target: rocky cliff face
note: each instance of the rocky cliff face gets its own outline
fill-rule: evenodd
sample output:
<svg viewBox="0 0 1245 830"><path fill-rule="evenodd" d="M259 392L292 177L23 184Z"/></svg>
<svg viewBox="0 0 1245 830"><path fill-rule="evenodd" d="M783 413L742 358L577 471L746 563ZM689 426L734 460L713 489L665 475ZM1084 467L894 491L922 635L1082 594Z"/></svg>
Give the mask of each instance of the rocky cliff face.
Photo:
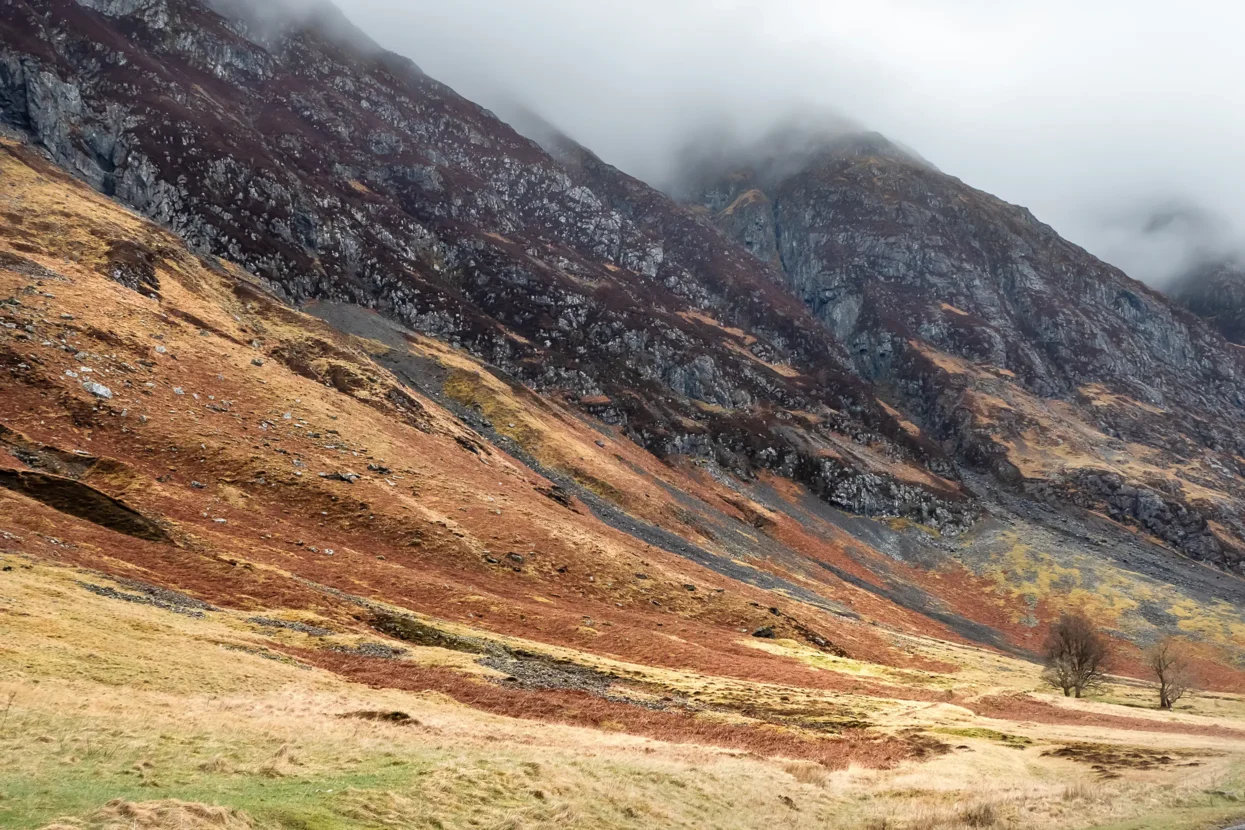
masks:
<svg viewBox="0 0 1245 830"><path fill-rule="evenodd" d="M1141 526L1200 559L1239 562L1240 525L1218 539L1209 524L1233 512L1209 501L1194 508L1188 495L1202 485L1173 488L1166 478L1208 459L1224 471L1213 486L1239 500L1245 436L1237 426L1245 403L1245 360L1212 330L1167 300L1063 239L1027 211L971 188L876 135L847 134L826 138L819 149L791 164L750 164L746 158L702 177L692 199L713 213L719 226L768 261L774 254L761 240L773 239L785 282L850 351L858 372L892 394L894 402L971 466L991 471L1012 484L1035 484L1048 497L1054 492ZM1150 448L1164 453L1154 472L1101 476L1083 473L1117 466L1099 449L1114 441L1118 450ZM1075 457L1057 467L1055 491L1047 475L1029 476L1025 457L1044 434L1051 449L1079 445ZM1067 404L1078 427L1055 429L1044 410L1051 401Z"/></svg>
<svg viewBox="0 0 1245 830"><path fill-rule="evenodd" d="M845 351L782 285L777 273L725 238L700 216L594 159L565 164L397 56L385 53L315 16L281 28L232 7L225 16L193 0L8 0L0 5L0 117L92 186L171 228L199 250L239 262L293 305L316 299L359 304L470 350L528 385L573 402L662 456L689 455L746 478L764 469L798 479L846 510L878 515L906 516L952 531L971 524L975 509L963 487L945 477L915 486L885 471L895 461L954 479L953 466L936 444L903 428L852 372Z"/></svg>
<svg viewBox="0 0 1245 830"><path fill-rule="evenodd" d="M1170 292L1173 298L1191 312L1205 320L1231 342L1240 346L1245 346L1245 262L1235 259L1229 259L1197 268L1176 284Z"/></svg>

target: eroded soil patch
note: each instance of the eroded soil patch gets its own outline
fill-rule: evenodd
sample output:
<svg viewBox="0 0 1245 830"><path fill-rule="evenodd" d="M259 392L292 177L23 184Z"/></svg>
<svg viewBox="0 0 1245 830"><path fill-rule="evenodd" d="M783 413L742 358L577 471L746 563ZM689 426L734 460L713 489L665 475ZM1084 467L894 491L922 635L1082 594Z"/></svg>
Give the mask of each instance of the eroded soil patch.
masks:
<svg viewBox="0 0 1245 830"><path fill-rule="evenodd" d="M111 587L80 581L79 586L99 596L155 607L192 617L202 618L205 611L220 610L209 604L177 592L135 581L117 579L118 583L139 593L127 593Z"/></svg>
<svg viewBox="0 0 1245 830"><path fill-rule="evenodd" d="M1023 720L1056 725L1077 725L1116 728L1133 731L1196 735L1227 738L1239 740L1245 738L1245 732L1223 726L1194 724L1110 715L1064 708L1033 699L1025 695L996 695L981 698L967 705L979 715L1003 720L1016 721Z"/></svg>
<svg viewBox="0 0 1245 830"><path fill-rule="evenodd" d="M1119 778L1123 770L1147 770L1175 766L1193 767L1202 765L1199 761L1191 761L1187 759L1214 753L1200 752L1196 754L1177 750L1162 752L1145 748L1089 743L1072 743L1043 753L1043 757L1058 757L1089 765L1102 778Z"/></svg>

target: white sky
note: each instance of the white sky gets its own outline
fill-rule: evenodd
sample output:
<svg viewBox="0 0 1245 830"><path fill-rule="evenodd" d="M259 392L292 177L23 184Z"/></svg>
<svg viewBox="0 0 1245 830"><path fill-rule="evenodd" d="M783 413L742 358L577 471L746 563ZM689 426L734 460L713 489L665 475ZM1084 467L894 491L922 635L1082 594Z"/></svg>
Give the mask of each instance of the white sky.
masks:
<svg viewBox="0 0 1245 830"><path fill-rule="evenodd" d="M761 134L792 112L832 109L911 147L945 171L1013 202L1024 204L1061 232L1142 279L1158 283L1179 268L1191 245L1245 245L1245 3L1238 0L1043 0L496 0L338 0L346 14L383 45L406 55L468 97L500 111L517 98L621 168L660 186L679 147L707 124L727 124L744 137ZM1220 228L1187 233L1188 223L1173 223L1164 233L1143 235L1139 229L1159 205L1193 206L1223 220Z"/></svg>

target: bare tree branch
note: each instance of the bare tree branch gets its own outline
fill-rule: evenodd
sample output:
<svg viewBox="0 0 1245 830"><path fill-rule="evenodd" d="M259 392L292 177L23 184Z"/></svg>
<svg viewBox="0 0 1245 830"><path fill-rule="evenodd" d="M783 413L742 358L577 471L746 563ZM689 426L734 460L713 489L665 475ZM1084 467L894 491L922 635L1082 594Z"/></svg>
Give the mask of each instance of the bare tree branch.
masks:
<svg viewBox="0 0 1245 830"><path fill-rule="evenodd" d="M1171 710L1176 702L1190 692L1194 679L1186 648L1182 642L1170 637L1161 641L1147 652L1147 663L1157 678L1160 701L1160 709Z"/></svg>
<svg viewBox="0 0 1245 830"><path fill-rule="evenodd" d="M1110 655L1108 641L1088 618L1081 614L1065 614L1050 627L1044 649L1046 667L1043 677L1048 684L1063 691L1065 695L1080 698L1085 692L1101 685Z"/></svg>

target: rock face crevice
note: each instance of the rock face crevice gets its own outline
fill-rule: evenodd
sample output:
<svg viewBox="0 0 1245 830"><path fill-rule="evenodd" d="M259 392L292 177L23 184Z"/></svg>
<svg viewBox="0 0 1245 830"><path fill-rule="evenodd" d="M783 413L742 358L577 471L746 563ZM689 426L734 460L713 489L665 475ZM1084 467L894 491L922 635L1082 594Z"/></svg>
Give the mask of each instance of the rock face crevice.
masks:
<svg viewBox="0 0 1245 830"><path fill-rule="evenodd" d="M770 235L782 229L779 256L786 282L849 347L859 369L867 375L884 373L885 346L869 349L882 336L917 338L950 354L1013 371L1033 393L1065 397L1087 382L1112 382L1161 404L1167 397L1185 400L1196 385L1225 405L1242 406L1242 363L1213 334L1154 292L1057 235L1025 209L1005 203L909 157L878 136L827 139L825 150L797 171L772 182L737 171L704 189L697 199L710 208L744 199L771 204ZM718 214L718 224L730 231L729 208Z"/></svg>
<svg viewBox="0 0 1245 830"><path fill-rule="evenodd" d="M1210 528L1210 521L1218 520L1234 525L1237 533L1241 532L1239 516L1225 513L1210 505L1200 509L1188 503L1178 495L1131 483L1119 475L1082 471L1061 481L1035 486L1032 491L1036 495L1051 496L1044 488L1054 487L1057 496L1084 508L1102 512L1118 521L1139 526L1152 535L1187 553L1192 558L1222 567L1231 567L1235 564L1228 556L1228 552Z"/></svg>

